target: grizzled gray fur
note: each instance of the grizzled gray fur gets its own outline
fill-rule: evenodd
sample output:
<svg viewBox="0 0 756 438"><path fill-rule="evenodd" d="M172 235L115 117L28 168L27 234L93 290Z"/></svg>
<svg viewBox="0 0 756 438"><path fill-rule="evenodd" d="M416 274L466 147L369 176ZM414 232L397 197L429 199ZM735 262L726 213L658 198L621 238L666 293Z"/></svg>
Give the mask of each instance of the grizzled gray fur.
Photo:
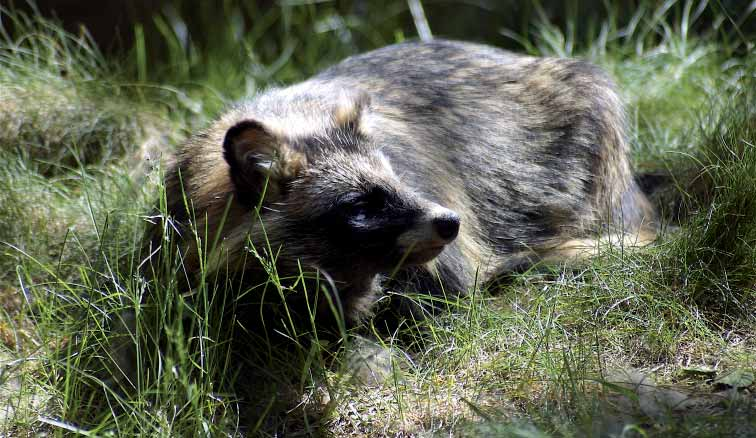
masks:
<svg viewBox="0 0 756 438"><path fill-rule="evenodd" d="M632 245L647 243L654 238L653 214L632 176L621 102L610 79L599 68L580 60L526 57L478 44L440 41L397 44L347 59L304 82L289 87L271 89L225 112L210 127L191 138L178 152L166 176L168 210L184 237L183 260L190 274L200 267L196 241L186 230L191 216L207 248L222 225L220 244L207 258L207 270L227 269L264 282L265 276L249 253L249 245L276 253L277 270L282 276L317 270L334 286L349 321L359 319L375 301L381 279L390 273L422 292L466 292L476 280L481 283L539 260L566 260L591 254L600 240ZM184 193L193 212L185 211Z"/></svg>

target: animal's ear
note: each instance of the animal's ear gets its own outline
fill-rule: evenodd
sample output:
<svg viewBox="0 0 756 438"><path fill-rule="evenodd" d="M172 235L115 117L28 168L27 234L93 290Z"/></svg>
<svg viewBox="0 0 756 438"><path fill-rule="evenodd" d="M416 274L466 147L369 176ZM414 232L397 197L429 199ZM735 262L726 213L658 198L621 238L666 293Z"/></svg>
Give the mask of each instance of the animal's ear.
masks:
<svg viewBox="0 0 756 438"><path fill-rule="evenodd" d="M230 175L235 187L238 199L243 203L248 204L257 203L264 190L266 200L275 200L283 194L287 183L303 170L306 165L306 156L301 152L297 151L274 135L259 122L252 120L247 120L238 123L230 128L226 133L223 144L224 156L230 167Z"/></svg>
<svg viewBox="0 0 756 438"><path fill-rule="evenodd" d="M334 123L338 128L353 132L359 132L361 119L370 104L370 96L362 91L346 94L341 96L337 103L333 113L333 117Z"/></svg>

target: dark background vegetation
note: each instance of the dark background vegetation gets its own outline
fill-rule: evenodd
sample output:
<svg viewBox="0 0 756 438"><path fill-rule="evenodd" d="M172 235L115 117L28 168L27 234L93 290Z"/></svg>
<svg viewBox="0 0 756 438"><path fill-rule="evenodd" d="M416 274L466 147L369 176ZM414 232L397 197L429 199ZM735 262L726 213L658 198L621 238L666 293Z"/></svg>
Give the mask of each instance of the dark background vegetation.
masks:
<svg viewBox="0 0 756 438"><path fill-rule="evenodd" d="M287 4L292 6L308 2L262 0L254 1L232 0L219 0L200 2L189 0L158 1L154 0L83 0L37 0L35 9L43 16L59 19L68 31L78 33L83 26L104 51L116 52L131 48L134 42L134 25L143 25L149 40L159 46L162 41L162 24L156 25L156 20L165 20L177 34L185 34L185 39L209 44L206 48L212 47L212 35L231 18L241 35L249 32L273 10ZM607 2L602 0L563 1L480 0L434 0L421 3L435 34L442 37L486 42L511 49L519 49L519 44L501 32L505 29L515 34L527 34L537 19L565 29L573 28L578 41L584 41L595 34L596 28L601 26L607 14ZM319 13L328 12L361 22L369 22L375 30L371 35L358 35L352 43L357 50L364 50L382 42L392 42L396 29L400 29L407 35L414 35L415 27L411 15L404 1L337 0L317 6ZM746 16L741 13L746 0L723 0L715 3L719 11L707 8L696 22L693 31L707 29L723 15L745 21ZM624 24L640 9L648 7L648 2L641 0L629 0L610 4L619 24ZM11 4L29 12L35 7L24 0L12 0ZM164 48L156 48L153 56L166 55ZM747 33L754 30L746 27L741 30Z"/></svg>
<svg viewBox="0 0 756 438"><path fill-rule="evenodd" d="M152 1L146 0L119 1L41 0L35 3L24 0L10 0L10 7L59 20L65 29L75 34L88 34L111 59L131 58L125 63L139 79L160 82L191 82L200 79L226 97L237 98L250 91L250 78L264 84L268 82L289 83L310 75L348 54L357 53L416 36L415 24L406 0L377 1L363 0L315 2L294 0L260 1L226 0L203 1L183 0ZM725 0L710 2L651 2L644 0L609 2L604 0L540 1L496 0L438 0L421 2L434 36L483 42L518 51L538 52L538 38L529 37L545 25L563 34L566 49L577 53L594 43L596 36L634 27L654 13L664 11L665 18L679 21L684 13L691 14L689 33L719 38L726 49L743 56L747 49L740 41L751 38L756 28L745 0ZM663 36L648 34L641 43L652 44ZM330 34L333 38L314 38L314 34ZM266 67L249 67L252 62Z"/></svg>

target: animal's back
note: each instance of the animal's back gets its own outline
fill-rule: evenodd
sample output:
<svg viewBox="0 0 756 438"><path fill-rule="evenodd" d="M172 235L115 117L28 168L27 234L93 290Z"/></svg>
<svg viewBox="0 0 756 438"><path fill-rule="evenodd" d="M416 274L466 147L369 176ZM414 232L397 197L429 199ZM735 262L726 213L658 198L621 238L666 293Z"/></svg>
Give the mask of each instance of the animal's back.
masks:
<svg viewBox="0 0 756 438"><path fill-rule="evenodd" d="M580 60L526 57L483 45L446 41L427 43L406 43L352 57L314 77L313 81L366 92L371 98L370 110L366 113L363 128L383 147L395 170L408 185L460 213L463 225L458 240L438 260L469 272L478 268L490 275L509 269L513 254L545 254L565 243L597 232L598 224L613 224L632 232L651 220L651 210L634 182L628 158L622 106L610 79L601 69Z"/></svg>

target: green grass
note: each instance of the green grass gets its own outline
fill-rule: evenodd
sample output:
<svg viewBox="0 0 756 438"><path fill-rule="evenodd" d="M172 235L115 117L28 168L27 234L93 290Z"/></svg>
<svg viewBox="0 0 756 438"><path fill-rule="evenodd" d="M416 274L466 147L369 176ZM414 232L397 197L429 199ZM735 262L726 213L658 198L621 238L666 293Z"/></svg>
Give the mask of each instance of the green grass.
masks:
<svg viewBox="0 0 756 438"><path fill-rule="evenodd" d="M553 22L536 6L525 31L503 32L522 51L540 55L585 57L613 74L627 103L637 167L642 170L672 173L674 188L659 199L667 214L682 205L683 218L665 230L656 245L636 252L607 247L597 259L577 268L525 273L514 280L448 303L451 311L423 324L382 337L399 372L383 384L369 388L351 381L343 343L326 348L308 322L282 325L294 347L276 348L253 326L232 341L230 328L247 320L249 312L220 278L188 293L180 288L181 262L168 253L157 268L161 283L150 282L139 273L145 222L160 196L160 158L229 102L264 86L297 81L347 55L413 36L403 1L357 14L345 3L283 3L266 10L225 2L221 11L176 0L173 12L135 29L136 46L121 59L105 58L85 36L74 36L41 19L4 11L0 47L0 369L0 433L10 435L52 434L181 436L295 433L386 435L436 434L518 436L691 436L756 434L754 384L745 379L734 389L715 380L732 371L756 372L756 71L755 34L746 32L755 12L725 10L720 3L669 1L660 6L639 1L636 16L622 18L618 6L601 9L600 20ZM127 382L111 357L118 338L138 345L136 381ZM271 263L266 293L285 296L297 279L280 279ZM130 313L136 322L135 340L118 327ZM181 25L220 31L181 37ZM269 263L272 248L248 256ZM632 383L644 378L655 383L637 389ZM433 4L428 5L430 27L434 28ZM202 242L214 242L199 230Z"/></svg>

